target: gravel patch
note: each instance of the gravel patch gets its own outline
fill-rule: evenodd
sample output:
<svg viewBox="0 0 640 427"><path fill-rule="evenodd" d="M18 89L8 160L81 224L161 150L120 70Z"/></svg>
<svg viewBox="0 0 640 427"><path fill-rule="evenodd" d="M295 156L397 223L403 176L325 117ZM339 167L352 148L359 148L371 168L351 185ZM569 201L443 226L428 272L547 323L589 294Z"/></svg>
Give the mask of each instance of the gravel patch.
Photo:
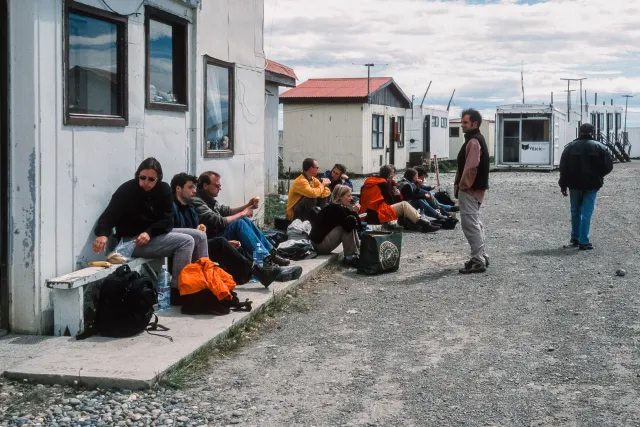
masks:
<svg viewBox="0 0 640 427"><path fill-rule="evenodd" d="M3 425L250 426L640 426L640 298L638 290L640 190L637 186L640 162L618 165L599 196L592 232L594 252L562 248L568 241L570 224L568 199L560 197L556 173L491 173L491 188L486 201L485 219L492 265L486 274L463 276L456 272L467 257L467 246L460 229L429 234L404 233L401 269L396 273L374 277L357 276L354 271L335 266L300 289L297 296L311 311L278 314L273 327L234 353L214 360L189 389L134 392L123 390L77 390L67 387L48 387L1 381L0 416ZM447 173L442 182L453 180Z"/></svg>

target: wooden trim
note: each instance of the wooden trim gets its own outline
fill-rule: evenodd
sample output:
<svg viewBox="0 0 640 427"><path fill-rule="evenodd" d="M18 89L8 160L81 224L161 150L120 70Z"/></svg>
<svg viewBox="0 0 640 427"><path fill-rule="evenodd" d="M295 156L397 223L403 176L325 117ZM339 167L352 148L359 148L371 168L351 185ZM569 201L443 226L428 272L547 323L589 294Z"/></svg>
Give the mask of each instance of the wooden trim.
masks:
<svg viewBox="0 0 640 427"><path fill-rule="evenodd" d="M64 124L67 125L124 127L128 125L128 18L71 0L65 0L64 5L63 28L63 65L64 115ZM118 98L117 100L120 116L74 114L69 112L70 99L69 80L69 13L76 13L115 24L117 28L117 60Z"/></svg>
<svg viewBox="0 0 640 427"><path fill-rule="evenodd" d="M188 111L188 26L189 22L185 19L150 6L145 6L145 20L144 24L145 30L145 109L182 112ZM155 102L150 99L150 23L150 19L172 26L172 88L178 102L176 103L169 103Z"/></svg>
<svg viewBox="0 0 640 427"><path fill-rule="evenodd" d="M219 60L203 54L204 65L203 76L204 79L203 86L204 91L203 96L203 144L204 153L203 154L205 158L212 158L233 157L235 148L235 136L234 132L235 122L235 64ZM207 117L206 113L207 103L207 66L208 64L229 69L229 150L209 150L208 147L206 121Z"/></svg>

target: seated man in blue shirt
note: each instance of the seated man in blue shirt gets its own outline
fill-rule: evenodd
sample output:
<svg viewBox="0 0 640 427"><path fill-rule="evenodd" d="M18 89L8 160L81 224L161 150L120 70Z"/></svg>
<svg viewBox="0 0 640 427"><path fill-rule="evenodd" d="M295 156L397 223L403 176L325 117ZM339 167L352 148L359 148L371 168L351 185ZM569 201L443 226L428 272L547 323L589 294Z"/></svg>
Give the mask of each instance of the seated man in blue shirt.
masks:
<svg viewBox="0 0 640 427"><path fill-rule="evenodd" d="M428 217L438 220L446 220L449 215L442 212L439 212L428 203L427 198L434 198L430 193L422 189L418 185L418 172L414 168L410 168L405 171L403 179L397 183L397 187L400 191L403 200L407 202L416 209L423 212Z"/></svg>
<svg viewBox="0 0 640 427"><path fill-rule="evenodd" d="M346 174L346 168L344 165L336 163L331 170L324 173L321 178L325 178L330 180L329 188L332 192L336 185L345 185L353 190L353 185L350 179Z"/></svg>

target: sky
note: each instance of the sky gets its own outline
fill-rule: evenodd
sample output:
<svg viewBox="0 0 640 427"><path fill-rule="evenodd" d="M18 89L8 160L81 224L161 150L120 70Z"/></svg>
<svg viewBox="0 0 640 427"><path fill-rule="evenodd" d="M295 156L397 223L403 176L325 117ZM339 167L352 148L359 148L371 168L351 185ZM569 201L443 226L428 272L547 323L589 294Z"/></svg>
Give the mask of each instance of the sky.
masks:
<svg viewBox="0 0 640 427"><path fill-rule="evenodd" d="M310 78L367 77L366 63L373 63L372 76L392 76L409 98L414 94L419 104L428 85L432 81L425 105L446 106L455 88L450 116L458 116L462 108L475 107L485 115L495 115L495 106L522 102L521 71L524 75L525 103L549 103L553 91L555 103L566 102L567 83L560 78L586 78L583 85L589 103L594 104L594 94L598 92L598 103L614 101L614 105L624 105L624 94L635 95L629 100L628 127L640 125L640 0L369 0L265 0L264 50L267 58L293 67L301 83ZM571 85L572 103L579 103L579 82Z"/></svg>

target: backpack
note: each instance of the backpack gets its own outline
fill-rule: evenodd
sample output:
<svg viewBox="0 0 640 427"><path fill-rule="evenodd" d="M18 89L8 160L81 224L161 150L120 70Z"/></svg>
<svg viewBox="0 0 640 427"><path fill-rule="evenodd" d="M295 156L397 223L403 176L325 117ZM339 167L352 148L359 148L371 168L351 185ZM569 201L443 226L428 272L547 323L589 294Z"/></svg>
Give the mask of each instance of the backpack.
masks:
<svg viewBox="0 0 640 427"><path fill-rule="evenodd" d="M141 275L137 272L131 270L129 266L125 264L119 267L105 279L100 290L96 318L97 331L103 336L117 338L134 336L145 330L161 330L166 331L170 329L157 324L158 320L156 316L155 322L151 322L151 318L155 316L153 307L157 299L157 293L150 278ZM171 337L165 337L172 341Z"/></svg>

